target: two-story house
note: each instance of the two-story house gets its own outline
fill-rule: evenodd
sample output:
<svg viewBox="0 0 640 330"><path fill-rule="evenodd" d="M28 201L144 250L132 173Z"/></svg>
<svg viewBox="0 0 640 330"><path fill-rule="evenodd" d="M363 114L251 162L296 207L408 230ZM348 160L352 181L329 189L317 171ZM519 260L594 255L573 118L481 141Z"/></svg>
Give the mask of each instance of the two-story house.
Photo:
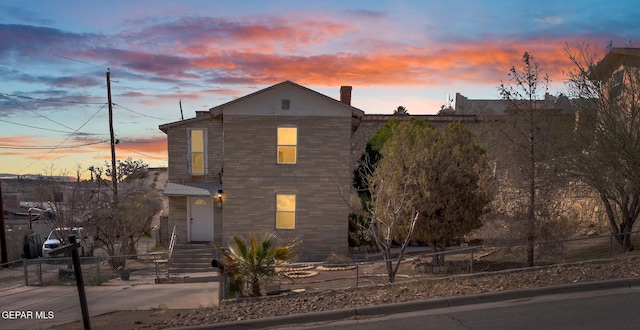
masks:
<svg viewBox="0 0 640 330"><path fill-rule="evenodd" d="M592 69L590 78L602 82L602 88L606 91L602 94L608 97L615 98L619 96L623 93L623 86L626 85L630 91L636 91L640 89L640 48L612 48L600 62Z"/></svg>
<svg viewBox="0 0 640 330"><path fill-rule="evenodd" d="M332 252L343 253L348 252L348 207L341 193L341 189L348 193L352 178L351 139L364 115L363 111L350 106L351 87L343 86L340 91L340 101L289 81L280 83L205 111L196 112L196 117L162 125L158 128L167 134L168 146L168 182L163 194L169 198L169 228L176 227L178 243L197 242L213 242L225 246L232 235L245 235L252 233L275 232L283 241L298 238L302 241L300 259L306 261L323 259Z"/></svg>

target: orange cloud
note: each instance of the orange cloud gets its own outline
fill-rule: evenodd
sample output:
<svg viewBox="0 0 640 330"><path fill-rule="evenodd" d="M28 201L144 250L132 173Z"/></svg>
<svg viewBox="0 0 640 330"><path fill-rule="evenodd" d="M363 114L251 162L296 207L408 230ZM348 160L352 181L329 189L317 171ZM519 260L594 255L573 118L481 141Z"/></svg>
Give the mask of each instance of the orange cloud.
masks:
<svg viewBox="0 0 640 330"><path fill-rule="evenodd" d="M308 56L289 56L278 54L265 54L250 52L220 52L211 56L191 60L192 64L201 68L220 71L220 82L235 79L246 79L258 84L269 84L284 80L293 80L302 84L317 85L337 85L345 83L364 86L381 85L435 85L455 81L495 84L508 78L507 74L512 66L520 67L522 54L526 51L532 54L544 72L549 74L554 82L563 80L563 74L571 65L565 54L566 39L557 38L520 41L508 40L492 40L459 44L447 49L433 49L427 46L398 49L391 52L385 49L365 54L345 53Z"/></svg>
<svg viewBox="0 0 640 330"><path fill-rule="evenodd" d="M339 22L331 20L307 19L302 17L286 18L269 16L271 17L256 17L234 20L206 17L188 18L157 26L144 32L148 35L162 36L162 40L169 39L178 40L170 46L179 49L180 54L188 56L209 56L212 50L231 49L247 52L257 52L262 53L275 52L292 54L310 46L323 44L340 35L355 28L355 24ZM139 42L139 35L133 34L132 38ZM233 62L227 64L233 67Z"/></svg>

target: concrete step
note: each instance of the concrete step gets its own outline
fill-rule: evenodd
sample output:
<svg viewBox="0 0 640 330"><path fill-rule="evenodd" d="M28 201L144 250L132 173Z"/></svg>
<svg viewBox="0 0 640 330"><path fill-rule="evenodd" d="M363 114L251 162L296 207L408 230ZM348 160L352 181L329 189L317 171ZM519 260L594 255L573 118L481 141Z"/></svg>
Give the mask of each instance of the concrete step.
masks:
<svg viewBox="0 0 640 330"><path fill-rule="evenodd" d="M211 268L211 264L209 261L205 261L201 260L189 262L184 260L179 260L181 261L174 260L170 265L170 266L175 268L190 267L194 267L198 268L199 267L204 268L206 267Z"/></svg>
<svg viewBox="0 0 640 330"><path fill-rule="evenodd" d="M169 274L175 274L194 273L199 273L216 272L216 269L212 267L170 267L169 270Z"/></svg>
<svg viewBox="0 0 640 330"><path fill-rule="evenodd" d="M209 250L214 251L215 249L214 247L208 244L203 244L193 243L195 244L189 243L185 243L181 244L175 244L174 247L174 251L177 250Z"/></svg>
<svg viewBox="0 0 640 330"><path fill-rule="evenodd" d="M193 250L175 250L174 248L173 255L181 255L185 256L194 255L212 255L217 254L212 250L201 249Z"/></svg>
<svg viewBox="0 0 640 330"><path fill-rule="evenodd" d="M176 264L181 263L193 263L210 264L212 258L211 256L201 257L202 256L194 257L175 257L175 256L171 258L172 263Z"/></svg>
<svg viewBox="0 0 640 330"><path fill-rule="evenodd" d="M209 244L195 244L190 243L186 244L175 244L169 267L167 281L171 283L200 282L208 282L218 280L216 269L211 266L211 260L217 256L216 250Z"/></svg>
<svg viewBox="0 0 640 330"><path fill-rule="evenodd" d="M173 276L166 278L161 278L156 281L156 283L161 284L184 283L198 283L219 281L220 277L216 275L210 275L206 276L195 274L181 274Z"/></svg>

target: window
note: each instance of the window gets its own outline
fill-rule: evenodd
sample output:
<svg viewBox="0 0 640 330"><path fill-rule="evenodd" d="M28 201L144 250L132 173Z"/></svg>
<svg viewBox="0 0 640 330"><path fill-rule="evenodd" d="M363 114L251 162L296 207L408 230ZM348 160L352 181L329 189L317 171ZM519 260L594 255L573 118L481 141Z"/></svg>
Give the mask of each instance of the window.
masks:
<svg viewBox="0 0 640 330"><path fill-rule="evenodd" d="M611 85L611 96L614 97L621 95L622 91L623 82L624 76L624 72L625 71L621 70L613 74Z"/></svg>
<svg viewBox="0 0 640 330"><path fill-rule="evenodd" d="M293 127L278 127L277 136L277 164L296 164L297 160L297 128Z"/></svg>
<svg viewBox="0 0 640 330"><path fill-rule="evenodd" d="M282 110L289 110L290 108L290 100L288 99L282 99L282 107L281 105Z"/></svg>
<svg viewBox="0 0 640 330"><path fill-rule="evenodd" d="M205 147L206 141L205 137L206 133L204 129L189 129L189 147L190 171L191 175L205 175L206 171L206 164Z"/></svg>
<svg viewBox="0 0 640 330"><path fill-rule="evenodd" d="M296 195L292 195L276 194L276 229L295 229L295 222L296 200Z"/></svg>

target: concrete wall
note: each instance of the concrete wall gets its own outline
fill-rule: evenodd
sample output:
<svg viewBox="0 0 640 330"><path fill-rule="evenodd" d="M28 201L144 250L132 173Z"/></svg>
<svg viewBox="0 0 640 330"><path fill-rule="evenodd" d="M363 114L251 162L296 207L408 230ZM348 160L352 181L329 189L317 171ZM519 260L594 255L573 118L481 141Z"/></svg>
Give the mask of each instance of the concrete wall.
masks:
<svg viewBox="0 0 640 330"><path fill-rule="evenodd" d="M7 241L7 252L8 262L14 261L22 259L22 257L24 250L24 239L27 234L29 234L29 229L15 228L11 229L9 228L5 230L5 234Z"/></svg>

